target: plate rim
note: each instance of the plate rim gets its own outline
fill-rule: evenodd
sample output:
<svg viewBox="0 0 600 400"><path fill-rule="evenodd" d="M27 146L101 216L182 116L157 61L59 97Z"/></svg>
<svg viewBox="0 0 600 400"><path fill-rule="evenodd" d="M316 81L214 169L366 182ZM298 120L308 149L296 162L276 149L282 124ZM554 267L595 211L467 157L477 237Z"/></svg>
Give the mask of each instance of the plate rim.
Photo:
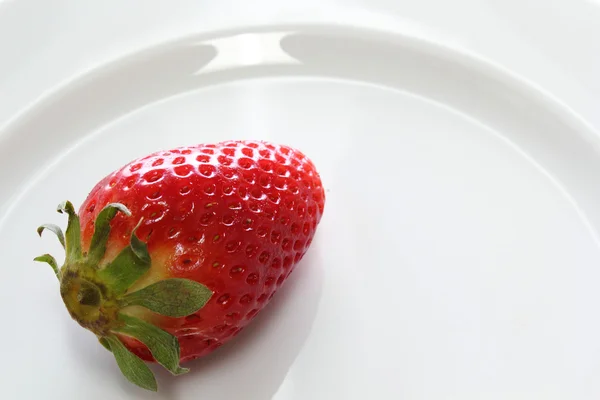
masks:
<svg viewBox="0 0 600 400"><path fill-rule="evenodd" d="M481 72L488 76L520 87L541 105L564 119L569 120L576 130L584 132L586 137L594 139L596 146L600 151L600 131L561 99L534 82L490 59L465 48L409 33L375 28L371 26L343 23L285 23L281 24L253 24L204 32L196 32L162 40L106 59L80 71L70 77L59 82L43 92L0 125L0 147L10 135L11 129L29 114L49 103L63 91L83 80L128 60L153 53L184 42L193 41L203 42L212 39L243 34L262 33L279 31L294 33L303 33L350 34L355 37L369 37L379 41L386 40L403 41L428 53L436 53L442 55L451 62L467 64L471 68Z"/></svg>

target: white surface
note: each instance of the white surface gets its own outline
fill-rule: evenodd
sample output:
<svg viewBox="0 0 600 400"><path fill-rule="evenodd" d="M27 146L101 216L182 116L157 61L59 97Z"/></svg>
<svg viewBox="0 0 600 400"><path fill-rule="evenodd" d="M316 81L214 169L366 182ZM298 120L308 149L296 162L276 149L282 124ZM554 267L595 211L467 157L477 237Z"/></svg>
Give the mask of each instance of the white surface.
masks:
<svg viewBox="0 0 600 400"><path fill-rule="evenodd" d="M328 399L400 398L405 399L596 399L600 394L600 324L594 317L599 300L600 260L595 232L600 224L598 137L584 122L507 71L498 70L467 55L405 36L378 35L362 31L301 28L307 35L291 35L285 25L241 38L227 33L188 38L124 59L69 83L22 114L0 133L0 181L12 190L1 192L0 246L7 268L0 287L10 301L0 308L11 329L2 329L1 340L8 345L0 372L6 398L149 398L123 381L108 354L66 315L50 271L29 261L39 253L59 250L51 238L37 240L34 227L45 221L65 222L51 211L64 197L80 203L97 179L133 157L163 147L235 137L260 137L299 146L317 163L329 192L325 215L308 257L289 286L240 338L208 359L192 363L193 374L175 379L159 374L162 393L153 398ZM44 86L44 79L34 76L27 95Z"/></svg>
<svg viewBox="0 0 600 400"><path fill-rule="evenodd" d="M600 100L600 30L600 0L340 0L222 0L218 1L178 0L176 6L165 0L126 1L110 0L83 2L76 0L0 0L0 125L47 90L88 68L101 64L108 60L164 40L217 29L234 28L238 25L291 22L341 22L352 25L369 26L422 36L468 49L505 67L551 92L596 126L600 128L600 115L597 111Z"/></svg>

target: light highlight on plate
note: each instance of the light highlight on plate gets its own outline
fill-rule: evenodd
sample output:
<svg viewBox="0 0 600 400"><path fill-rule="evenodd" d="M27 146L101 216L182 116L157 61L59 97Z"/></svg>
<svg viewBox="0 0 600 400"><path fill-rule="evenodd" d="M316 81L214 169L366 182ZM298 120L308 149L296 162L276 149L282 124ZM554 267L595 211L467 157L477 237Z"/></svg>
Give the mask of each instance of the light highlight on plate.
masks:
<svg viewBox="0 0 600 400"><path fill-rule="evenodd" d="M255 33L243 34L217 39L202 43L212 45L217 49L218 54L211 62L195 73L195 75L222 70L237 68L241 66L268 65L299 64L301 63L282 50L280 43L282 38L289 34L286 32L270 32L268 33Z"/></svg>

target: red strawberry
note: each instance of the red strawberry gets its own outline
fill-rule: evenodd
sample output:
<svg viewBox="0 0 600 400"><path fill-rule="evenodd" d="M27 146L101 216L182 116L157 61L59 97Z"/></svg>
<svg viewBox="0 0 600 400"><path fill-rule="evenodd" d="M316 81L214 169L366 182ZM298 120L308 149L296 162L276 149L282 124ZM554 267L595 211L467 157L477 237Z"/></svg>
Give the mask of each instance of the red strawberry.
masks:
<svg viewBox="0 0 600 400"><path fill-rule="evenodd" d="M42 225L37 232L49 229L56 233L66 249L66 261L60 269L49 254L35 259L52 265L60 281L61 294L68 310L75 320L98 336L102 344L113 352L120 368L130 381L151 390L156 390L156 383L149 369L140 359L158 362L174 374L186 372L178 363L206 355L232 338L257 315L281 286L308 249L323 212L325 197L319 176L312 162L301 153L289 147L254 141L232 141L161 151L133 161L101 180L92 190L77 214L69 202L59 206L59 211L70 214L65 238L57 225Z"/></svg>

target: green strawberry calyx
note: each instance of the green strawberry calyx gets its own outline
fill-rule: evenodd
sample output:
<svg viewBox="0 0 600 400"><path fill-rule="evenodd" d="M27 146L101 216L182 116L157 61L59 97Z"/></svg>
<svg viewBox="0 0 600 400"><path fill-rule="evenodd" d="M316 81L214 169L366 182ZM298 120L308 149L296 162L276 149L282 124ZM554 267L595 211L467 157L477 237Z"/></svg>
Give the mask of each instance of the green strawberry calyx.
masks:
<svg viewBox="0 0 600 400"><path fill-rule="evenodd" d="M190 370L179 366L180 348L176 337L149 322L128 313L132 306L143 307L157 314L172 317L183 317L195 313L205 305L213 294L206 286L192 280L176 278L162 280L135 291L128 290L150 269L151 261L146 245L135 234L142 221L132 230L129 244L112 261L100 263L105 254L110 230L110 221L120 212L131 217L131 213L123 204L113 203L108 205L97 215L89 251L82 251L80 222L72 204L67 201L58 206L57 212L68 214L67 228L64 235L60 227L50 224L40 226L37 231L40 236L45 229L56 234L66 253L64 264L60 268L54 257L48 254L36 257L35 261L49 263L60 283L60 293L67 309L73 319L97 336L101 344L113 353L119 368L128 380L145 389L157 391L157 384L152 372L142 360L127 349L121 340L123 336L133 337L147 346L156 361L176 376Z"/></svg>

